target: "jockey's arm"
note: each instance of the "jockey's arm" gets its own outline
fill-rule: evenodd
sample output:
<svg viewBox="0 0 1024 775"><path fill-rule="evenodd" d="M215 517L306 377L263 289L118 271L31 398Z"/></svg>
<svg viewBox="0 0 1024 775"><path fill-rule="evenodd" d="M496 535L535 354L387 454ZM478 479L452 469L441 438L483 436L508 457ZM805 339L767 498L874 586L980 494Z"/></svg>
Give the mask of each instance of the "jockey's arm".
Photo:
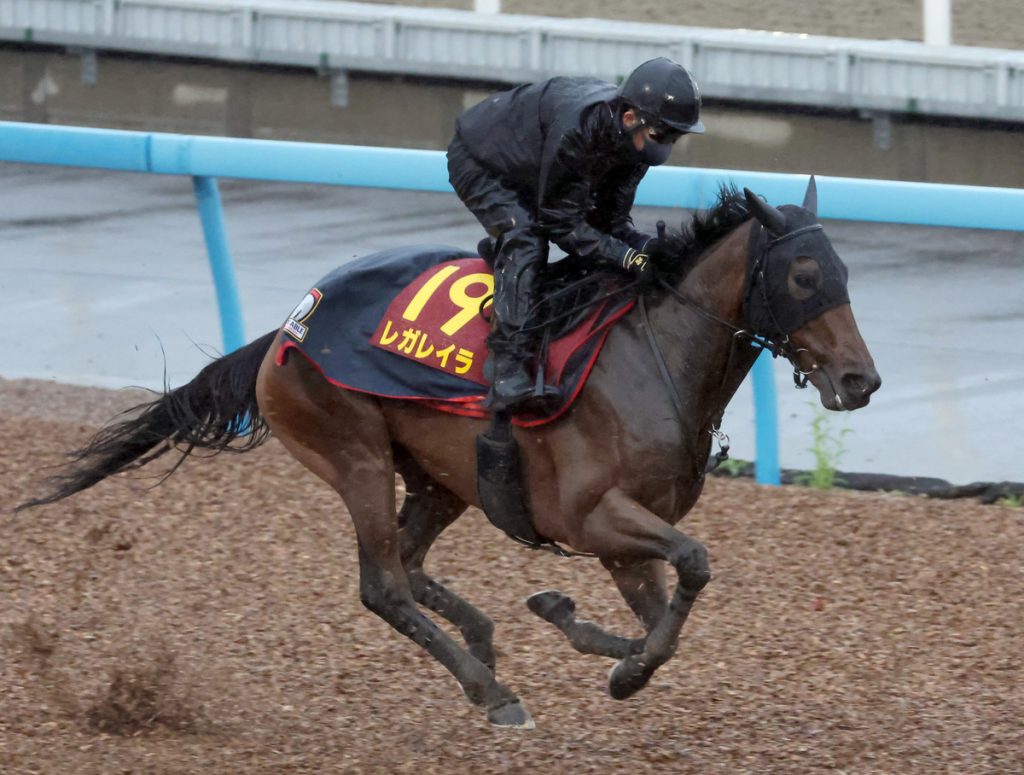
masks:
<svg viewBox="0 0 1024 775"><path fill-rule="evenodd" d="M591 203L590 184L576 173L567 162L567 154L560 152L554 154L542 180L538 194L537 225L546 237L567 253L612 262L621 266L624 258L635 250L628 242L590 224L587 219L588 209Z"/></svg>
<svg viewBox="0 0 1024 775"><path fill-rule="evenodd" d="M637 187L649 168L646 164L619 167L613 170L600 184L596 193L594 209L588 218L588 222L597 229L604 231L621 240L633 248L643 252L652 235L637 230L632 222L631 214Z"/></svg>

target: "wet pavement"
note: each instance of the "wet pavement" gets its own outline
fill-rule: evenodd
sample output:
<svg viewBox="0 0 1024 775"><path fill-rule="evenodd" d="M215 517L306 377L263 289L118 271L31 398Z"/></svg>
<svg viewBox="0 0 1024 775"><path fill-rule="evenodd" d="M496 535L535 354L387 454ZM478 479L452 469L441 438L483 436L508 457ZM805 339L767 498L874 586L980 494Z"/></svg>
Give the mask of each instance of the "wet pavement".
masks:
<svg viewBox="0 0 1024 775"><path fill-rule="evenodd" d="M189 380L221 347L220 325L208 260L189 179L185 178L0 164L0 322L9 339L0 362L0 378L28 377L104 387L179 385ZM1024 480L1024 234L830 221L825 228L850 269L850 296L862 332L884 382L868 408L849 414L827 414L827 434L845 447L837 465L842 470L939 477L954 482ZM233 181L220 181L248 340L277 327L315 281L346 259L400 244L439 243L472 248L480 228L453 195ZM787 368L777 362L781 458L785 468L813 467L812 423L820 410L815 392L793 390ZM754 454L753 398L747 383L724 418L734 457L751 459ZM634 217L641 229L677 215L640 207Z"/></svg>

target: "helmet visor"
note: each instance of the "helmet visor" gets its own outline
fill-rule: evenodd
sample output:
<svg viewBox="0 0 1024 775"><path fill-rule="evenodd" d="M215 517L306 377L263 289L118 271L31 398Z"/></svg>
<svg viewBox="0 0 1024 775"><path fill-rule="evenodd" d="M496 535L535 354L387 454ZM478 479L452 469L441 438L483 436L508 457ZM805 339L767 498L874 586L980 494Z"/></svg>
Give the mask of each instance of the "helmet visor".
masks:
<svg viewBox="0 0 1024 775"><path fill-rule="evenodd" d="M673 130L685 134L699 134L704 133L705 127L701 121L697 120L692 123L672 120L663 116L658 123L663 124Z"/></svg>

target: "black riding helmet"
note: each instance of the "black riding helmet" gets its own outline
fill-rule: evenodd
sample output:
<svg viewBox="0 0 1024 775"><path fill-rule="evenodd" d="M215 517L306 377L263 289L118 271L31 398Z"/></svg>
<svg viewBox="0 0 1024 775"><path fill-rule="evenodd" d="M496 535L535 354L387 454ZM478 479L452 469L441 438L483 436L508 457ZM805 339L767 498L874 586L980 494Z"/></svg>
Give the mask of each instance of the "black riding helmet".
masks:
<svg viewBox="0 0 1024 775"><path fill-rule="evenodd" d="M700 120L701 98L698 86L686 69L666 58L659 57L641 64L627 77L618 90L618 97L637 111L646 123L663 125L681 133L704 133L704 126Z"/></svg>

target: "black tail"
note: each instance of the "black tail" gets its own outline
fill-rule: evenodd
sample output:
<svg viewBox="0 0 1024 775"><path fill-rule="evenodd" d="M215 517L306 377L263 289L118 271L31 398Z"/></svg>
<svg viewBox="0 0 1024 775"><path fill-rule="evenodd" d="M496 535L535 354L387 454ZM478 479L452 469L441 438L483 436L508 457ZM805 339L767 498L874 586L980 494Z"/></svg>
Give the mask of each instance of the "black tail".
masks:
<svg viewBox="0 0 1024 775"><path fill-rule="evenodd" d="M209 364L190 383L165 393L155 401L137 406L124 413L129 418L104 426L83 448L67 453L72 460L61 473L49 479L50 493L19 505L16 511L57 501L86 489L114 474L140 467L175 448L183 455L167 474L172 473L194 449L243 452L262 444L271 433L260 414L256 399L256 379L260 365L277 332L272 332Z"/></svg>

